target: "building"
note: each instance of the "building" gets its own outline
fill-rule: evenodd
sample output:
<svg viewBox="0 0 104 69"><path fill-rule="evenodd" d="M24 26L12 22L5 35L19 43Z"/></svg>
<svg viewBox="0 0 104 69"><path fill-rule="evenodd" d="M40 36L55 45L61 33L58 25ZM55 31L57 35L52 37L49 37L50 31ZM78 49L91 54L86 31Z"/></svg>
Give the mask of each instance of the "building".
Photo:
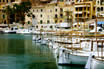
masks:
<svg viewBox="0 0 104 69"><path fill-rule="evenodd" d="M74 5L75 9L75 13L74 11L75 15L73 16L75 16L75 20L78 22L84 22L82 21L87 20L95 18L95 1L91 0L75 0L75 7Z"/></svg>
<svg viewBox="0 0 104 69"><path fill-rule="evenodd" d="M102 0L96 0L96 16L99 17L104 17L104 1Z"/></svg>
<svg viewBox="0 0 104 69"><path fill-rule="evenodd" d="M56 4L54 3L49 3L49 4L42 6L44 5L40 6L37 6L33 7L31 11L32 11L33 15L34 14L37 21L38 22L36 26L34 27L38 30L42 30L40 29L47 30L55 30L55 20L54 22L55 12L57 15L58 11L58 9L56 12L54 7L56 7ZM29 18L25 19L27 20ZM31 19L30 20L31 22ZM27 22L28 21L26 21L26 22Z"/></svg>
<svg viewBox="0 0 104 69"><path fill-rule="evenodd" d="M5 16L5 14L4 16L2 9L3 11L3 6L9 3L15 2L15 0L0 0L0 24L5 22L7 20L4 20Z"/></svg>
<svg viewBox="0 0 104 69"><path fill-rule="evenodd" d="M29 1L27 0L0 0L0 25L2 23L6 24L7 23L7 19L6 14L3 13L3 10L6 5L12 5L16 3L20 3L25 1Z"/></svg>
<svg viewBox="0 0 104 69"><path fill-rule="evenodd" d="M88 27L88 23L87 22L85 22L95 18L96 17L95 6L96 2L93 0L75 0L75 6L74 4L75 11L74 12L75 22L78 24L74 26L78 29L76 30L83 30L86 24Z"/></svg>
<svg viewBox="0 0 104 69"><path fill-rule="evenodd" d="M74 8L72 4L74 4L74 0L73 0L70 2L67 0L61 0L59 1L53 1L45 5L41 5L35 6L32 7L31 12L34 14L37 21L37 25L36 23L35 28L38 30L42 29L45 30L50 30L50 31L54 30L55 32L56 28L56 24L64 22L67 22L67 18L71 18L71 17L74 13L73 14L74 9L71 8ZM32 19L31 21L32 18L30 18L26 17L26 22L32 22ZM70 15L67 16L66 11L68 11Z"/></svg>

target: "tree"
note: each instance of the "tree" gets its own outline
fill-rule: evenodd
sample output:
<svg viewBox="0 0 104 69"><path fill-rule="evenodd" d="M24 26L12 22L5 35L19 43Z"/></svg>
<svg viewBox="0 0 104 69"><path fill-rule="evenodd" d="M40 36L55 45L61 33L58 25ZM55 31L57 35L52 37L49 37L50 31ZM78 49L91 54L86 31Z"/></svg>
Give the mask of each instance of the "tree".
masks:
<svg viewBox="0 0 104 69"><path fill-rule="evenodd" d="M25 14L28 14L30 11L31 7L31 3L29 1L27 2L22 2L20 5L20 11L19 9L20 13L20 18L23 25L25 24L24 20L25 22Z"/></svg>
<svg viewBox="0 0 104 69"><path fill-rule="evenodd" d="M5 14L6 12L7 18L7 23L9 27L10 19L10 15L13 15L11 14L16 15L12 18L15 18L15 22L19 21L21 23L24 25L25 23L25 15L29 13L30 13L31 5L32 4L28 1L26 2L22 2L19 4L14 4L13 7L8 5L8 7L7 5L5 9L4 10Z"/></svg>
<svg viewBox="0 0 104 69"><path fill-rule="evenodd" d="M10 15L12 14L13 10L9 5L4 9L4 13L6 13L7 17L7 22L9 28L10 26L9 27L10 20Z"/></svg>

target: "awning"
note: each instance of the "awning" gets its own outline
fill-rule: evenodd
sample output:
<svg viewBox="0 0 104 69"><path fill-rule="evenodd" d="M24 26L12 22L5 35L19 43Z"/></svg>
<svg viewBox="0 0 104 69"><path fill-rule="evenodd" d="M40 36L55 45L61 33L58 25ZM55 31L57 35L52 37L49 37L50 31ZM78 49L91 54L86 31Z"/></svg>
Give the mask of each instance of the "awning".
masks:
<svg viewBox="0 0 104 69"><path fill-rule="evenodd" d="M98 21L97 24L104 24L104 21Z"/></svg>

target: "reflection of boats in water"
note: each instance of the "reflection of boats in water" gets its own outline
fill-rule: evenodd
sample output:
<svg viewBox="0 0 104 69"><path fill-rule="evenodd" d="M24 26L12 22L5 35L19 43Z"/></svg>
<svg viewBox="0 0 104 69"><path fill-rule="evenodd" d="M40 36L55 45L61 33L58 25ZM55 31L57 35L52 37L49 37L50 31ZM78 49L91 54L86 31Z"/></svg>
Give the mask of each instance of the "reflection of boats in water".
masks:
<svg viewBox="0 0 104 69"><path fill-rule="evenodd" d="M37 36L35 35L33 36L33 41L38 42L36 43L41 43L43 45L48 45L49 40L47 39L49 38L45 38L41 37L43 35L35 37Z"/></svg>

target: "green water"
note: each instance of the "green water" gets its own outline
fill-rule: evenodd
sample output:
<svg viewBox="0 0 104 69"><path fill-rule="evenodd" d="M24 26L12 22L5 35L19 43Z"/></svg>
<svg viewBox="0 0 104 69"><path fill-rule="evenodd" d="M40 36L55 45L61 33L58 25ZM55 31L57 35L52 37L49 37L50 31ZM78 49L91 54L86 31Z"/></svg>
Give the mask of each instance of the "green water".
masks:
<svg viewBox="0 0 104 69"><path fill-rule="evenodd" d="M51 51L48 47L48 46L41 45L32 41L32 35L27 35L11 34L1 34L0 37L0 69L84 69L83 67L79 66L58 66L55 61L55 57L54 59L53 55Z"/></svg>

